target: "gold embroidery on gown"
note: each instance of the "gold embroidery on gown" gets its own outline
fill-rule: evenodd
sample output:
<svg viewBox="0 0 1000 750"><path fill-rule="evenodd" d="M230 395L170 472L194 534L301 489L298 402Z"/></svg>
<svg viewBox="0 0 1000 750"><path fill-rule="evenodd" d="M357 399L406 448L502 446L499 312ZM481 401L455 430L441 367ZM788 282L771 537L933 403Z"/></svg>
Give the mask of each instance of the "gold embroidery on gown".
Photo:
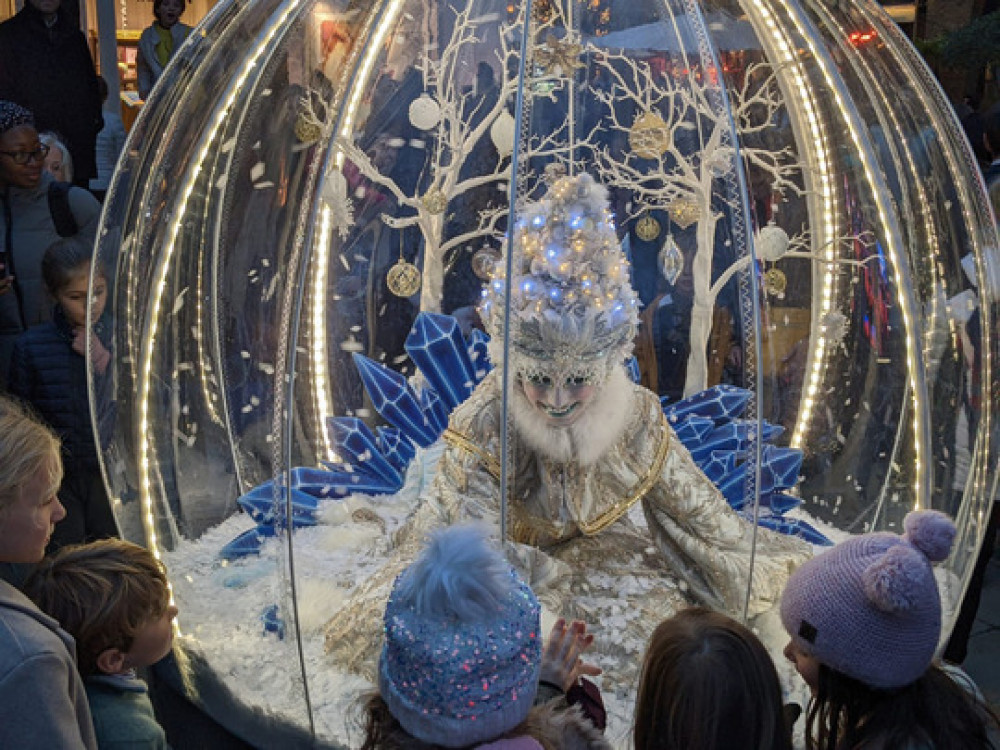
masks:
<svg viewBox="0 0 1000 750"><path fill-rule="evenodd" d="M508 554L550 613L587 622L597 638L590 659L603 669L602 688L632 691L649 633L660 621L688 603L699 602L742 618L749 584L748 614L755 615L776 604L789 573L811 553L807 543L755 526L739 517L711 481L701 472L665 420L657 396L643 387L629 383L634 408L623 432L604 455L589 466L553 461L535 453L512 431L513 460ZM493 372L453 414L431 490L397 536L391 558L377 574L360 585L326 628L326 648L338 664L373 677L381 641L381 614L395 576L415 558L426 532L440 525L480 519L499 529L499 462L500 418L499 373ZM754 576L748 581L752 553Z"/></svg>

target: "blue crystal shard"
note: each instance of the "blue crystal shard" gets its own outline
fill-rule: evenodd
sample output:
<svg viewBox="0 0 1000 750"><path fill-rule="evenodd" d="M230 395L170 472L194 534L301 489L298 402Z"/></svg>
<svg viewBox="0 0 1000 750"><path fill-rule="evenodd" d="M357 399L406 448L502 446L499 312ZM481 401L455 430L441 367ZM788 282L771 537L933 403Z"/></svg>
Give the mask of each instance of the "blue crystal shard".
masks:
<svg viewBox="0 0 1000 750"><path fill-rule="evenodd" d="M357 471L349 464L343 464L342 468L325 470L303 467L299 467L292 470L294 487L298 490L318 498L340 498L355 493L362 493L375 495L395 493L402 485L402 479L396 482L389 481L384 477L372 473Z"/></svg>
<svg viewBox="0 0 1000 750"><path fill-rule="evenodd" d="M260 549L266 539L276 536L274 526L259 526L242 533L220 550L219 556L223 559L231 561L260 553Z"/></svg>
<svg viewBox="0 0 1000 750"><path fill-rule="evenodd" d="M403 472L415 455L415 450L411 441L404 436L396 427L379 426L376 430L376 439L380 452L398 469Z"/></svg>
<svg viewBox="0 0 1000 750"><path fill-rule="evenodd" d="M449 412L437 391L432 387L428 387L420 391L419 398L421 406L430 426L438 437L447 427Z"/></svg>
<svg viewBox="0 0 1000 750"><path fill-rule="evenodd" d="M284 502L280 500L276 508L273 482L266 482L240 497L237 502L243 510L260 525L283 525L287 508ZM318 498L293 488L291 492L292 526L311 526L317 523L315 516L318 505Z"/></svg>
<svg viewBox="0 0 1000 750"><path fill-rule="evenodd" d="M805 521L797 519L790 519L779 517L764 517L758 519L758 524L764 527L783 534L800 537L811 544L825 546L833 546L832 541Z"/></svg>
<svg viewBox="0 0 1000 750"><path fill-rule="evenodd" d="M285 624L279 613L279 609L277 605L271 605L265 609L261 616L264 634L273 633L282 641L285 636Z"/></svg>
<svg viewBox="0 0 1000 750"><path fill-rule="evenodd" d="M760 498L760 505L769 509L773 514L782 515L791 510L799 506L802 502L801 498L779 492L775 492Z"/></svg>
<svg viewBox="0 0 1000 750"><path fill-rule="evenodd" d="M762 449L762 484L766 474L766 480L772 489L781 489L794 487L798 481L803 455L799 450L768 445Z"/></svg>
<svg viewBox="0 0 1000 750"><path fill-rule="evenodd" d="M715 427L714 421L709 418L692 415L673 426L675 434L689 451L693 451L702 444Z"/></svg>
<svg viewBox="0 0 1000 750"><path fill-rule="evenodd" d="M389 485L402 485L402 475L380 451L375 436L364 422L354 417L332 417L327 420L334 446L337 452L348 460L357 472L373 475L384 480Z"/></svg>
<svg viewBox="0 0 1000 750"><path fill-rule="evenodd" d="M377 412L400 430L410 439L418 445L426 447L432 444L440 434L431 427L416 395L408 384L404 376L360 354L354 354L354 360L365 388Z"/></svg>
<svg viewBox="0 0 1000 750"><path fill-rule="evenodd" d="M482 381L492 368L488 352L488 346L489 336L479 329L473 329L468 339L468 353L473 366L474 377L476 384Z"/></svg>
<svg viewBox="0 0 1000 750"><path fill-rule="evenodd" d="M476 383L475 368L467 352L467 345L461 333L458 321L453 316L422 312L417 317L404 346L412 360L443 401L446 414L463 402L469 397Z"/></svg>
<svg viewBox="0 0 1000 750"><path fill-rule="evenodd" d="M672 421L681 419L692 413L718 421L732 419L742 414L752 395L748 390L728 385L716 385L675 403L664 407L664 412Z"/></svg>
<svg viewBox="0 0 1000 750"><path fill-rule="evenodd" d="M729 452L712 452L708 458L700 464L700 467L707 477L717 485L736 468L736 455Z"/></svg>
<svg viewBox="0 0 1000 750"><path fill-rule="evenodd" d="M637 384L641 383L641 374L637 358L633 356L627 359L625 363L626 372L628 375L631 381Z"/></svg>

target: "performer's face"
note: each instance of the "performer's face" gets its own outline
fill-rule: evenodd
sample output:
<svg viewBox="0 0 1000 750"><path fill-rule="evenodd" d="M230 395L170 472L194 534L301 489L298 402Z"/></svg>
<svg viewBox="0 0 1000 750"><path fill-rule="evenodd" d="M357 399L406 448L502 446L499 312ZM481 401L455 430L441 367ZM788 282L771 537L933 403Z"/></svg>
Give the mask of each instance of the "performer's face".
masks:
<svg viewBox="0 0 1000 750"><path fill-rule="evenodd" d="M592 384L588 379L580 377L568 377L557 383L551 377L543 375L521 376L520 380L525 395L533 407L543 415L550 426L567 427L575 423L581 416L598 391L598 386Z"/></svg>

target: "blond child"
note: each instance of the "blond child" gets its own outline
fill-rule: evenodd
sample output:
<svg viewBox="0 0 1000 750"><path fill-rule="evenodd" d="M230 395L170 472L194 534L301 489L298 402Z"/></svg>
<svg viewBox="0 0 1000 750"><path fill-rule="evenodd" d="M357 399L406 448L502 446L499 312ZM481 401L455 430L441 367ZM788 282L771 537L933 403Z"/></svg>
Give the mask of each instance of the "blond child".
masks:
<svg viewBox="0 0 1000 750"><path fill-rule="evenodd" d="M87 544L65 547L53 557L42 562L26 583L25 592L42 610L53 617L76 639L78 667L83 678L99 746L134 746L155 749L168 747L163 730L155 719L146 683L137 677L135 670L156 663L170 652L172 644L172 622L178 609L171 604L165 573L160 563L144 548L121 540L106 539Z"/></svg>

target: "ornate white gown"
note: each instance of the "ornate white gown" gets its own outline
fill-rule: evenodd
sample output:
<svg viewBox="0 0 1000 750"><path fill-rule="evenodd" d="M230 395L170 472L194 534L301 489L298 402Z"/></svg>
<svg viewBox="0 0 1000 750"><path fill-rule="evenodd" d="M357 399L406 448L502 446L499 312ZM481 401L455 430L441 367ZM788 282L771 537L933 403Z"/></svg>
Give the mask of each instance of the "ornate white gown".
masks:
<svg viewBox="0 0 1000 750"><path fill-rule="evenodd" d="M698 602L740 617L757 615L775 604L791 571L811 554L808 543L755 526L736 514L712 482L702 473L668 424L657 397L615 367L597 399L571 428L548 428L518 388L510 388L513 417L507 553L552 615L585 620L597 638L588 659L603 668L602 689L622 694L634 692L642 653L653 627L681 607ZM414 560L428 531L442 525L480 519L500 529L500 373L494 370L453 413L443 438L447 443L429 493L397 535L388 560L378 573L360 585L326 627L326 649L339 665L372 677L380 648L384 605L396 575Z"/></svg>

